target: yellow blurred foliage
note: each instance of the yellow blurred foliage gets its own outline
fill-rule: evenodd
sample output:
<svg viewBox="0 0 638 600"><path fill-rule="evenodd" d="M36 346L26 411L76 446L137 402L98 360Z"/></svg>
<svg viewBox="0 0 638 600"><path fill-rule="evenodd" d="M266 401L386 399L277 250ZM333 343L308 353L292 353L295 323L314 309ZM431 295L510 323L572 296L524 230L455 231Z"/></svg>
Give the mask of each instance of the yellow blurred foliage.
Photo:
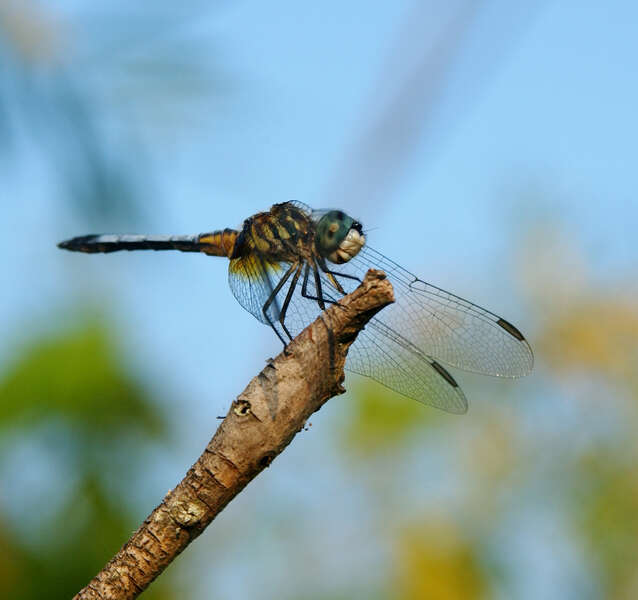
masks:
<svg viewBox="0 0 638 600"><path fill-rule="evenodd" d="M634 461L629 461L625 464L620 463L615 452L599 450L582 458L578 466L578 489L573 514L588 553L600 567L608 598L626 599L638 597L638 571L636 567L638 558L638 467Z"/></svg>
<svg viewBox="0 0 638 600"><path fill-rule="evenodd" d="M488 597L488 585L477 555L477 546L469 540L464 539L457 527L446 519L433 519L430 514L427 521L398 533L395 542L395 571L392 597L402 600L467 600Z"/></svg>
<svg viewBox="0 0 638 600"><path fill-rule="evenodd" d="M621 379L634 378L638 359L638 303L634 300L624 298L612 292L608 297L585 299L577 297L568 310L549 315L549 319L538 341L538 346L551 368L560 372L573 369L586 369L596 371L604 375Z"/></svg>
<svg viewBox="0 0 638 600"><path fill-rule="evenodd" d="M531 304L539 316L540 328L534 342L538 355L544 358L549 369L561 374L573 370L587 370L605 376L633 382L638 361L638 304L635 299L637 288L624 278L615 285L600 285L589 271L586 260L578 243L555 224L531 229L519 257L518 276Z"/></svg>
<svg viewBox="0 0 638 600"><path fill-rule="evenodd" d="M541 326L535 340L536 347L550 372L559 377L576 373L587 389L595 378L605 377L612 384L628 391L632 399L638 399L638 304L632 277L625 275L618 281L601 285L586 267L586 260L576 243L554 227L547 227L530 236L519 273L526 280L529 297L537 312ZM592 441L562 466L565 484L572 487L568 511L573 527L593 567L592 571L604 590L604 597L626 600L638 597L638 446L635 435L638 412L624 410L623 395L609 391L604 408L609 421L600 431L591 431ZM566 379L571 391L577 389L573 379Z"/></svg>
<svg viewBox="0 0 638 600"><path fill-rule="evenodd" d="M468 443L463 445L461 458L464 463L464 472L467 473L466 480L472 484L468 486L468 504L481 514L476 516L483 521L501 514L494 505L503 502L499 492L508 487L508 482L514 474L519 475L526 466L525 458L521 455L519 430L516 422L502 413L498 414L491 413L483 418L477 417L473 425Z"/></svg>

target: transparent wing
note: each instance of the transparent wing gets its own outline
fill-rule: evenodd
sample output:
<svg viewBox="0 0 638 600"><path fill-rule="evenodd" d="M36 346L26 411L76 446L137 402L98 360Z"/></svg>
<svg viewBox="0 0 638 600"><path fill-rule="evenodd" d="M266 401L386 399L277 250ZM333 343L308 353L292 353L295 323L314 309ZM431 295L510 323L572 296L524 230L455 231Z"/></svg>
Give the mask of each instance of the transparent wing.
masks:
<svg viewBox="0 0 638 600"><path fill-rule="evenodd" d="M313 208L302 202L295 200L293 201L289 201L289 203L306 214L308 216L315 222L318 222L324 215L332 210L339 210L332 208L323 208L319 209Z"/></svg>
<svg viewBox="0 0 638 600"><path fill-rule="evenodd" d="M377 315L359 335L349 351L346 369L370 377L401 394L426 404L454 413L463 413L467 411L467 400L455 380L442 366L398 333L387 326L381 318ZM308 275L306 283L306 297L302 294L304 277L299 279L285 316L285 322L293 337L299 333L321 313L317 300L317 287L312 270L308 266ZM323 297L327 304L336 301L342 296L332 285L327 275L321 273L319 283ZM278 303L281 307L290 286L284 285L277 295ZM349 290L354 289L359 283L350 280L347 284ZM280 324L276 321L275 327L283 334Z"/></svg>
<svg viewBox="0 0 638 600"><path fill-rule="evenodd" d="M383 310L375 320L381 320L388 328L408 341L421 352L445 363L471 372L506 377L516 377L528 374L533 367L533 353L523 335L511 324L497 315L470 302L423 281L380 253L366 245L357 256L344 265L334 266L334 270L362 278L370 267L384 271L394 287L396 302ZM356 286L344 278L338 278L348 292Z"/></svg>
<svg viewBox="0 0 638 600"><path fill-rule="evenodd" d="M383 269L394 286L396 302L385 308L369 322L350 349L346 366L349 370L372 378L395 391L423 403L454 413L464 413L467 409L467 400L455 380L438 361L481 373L511 377L527 374L534 361L530 347L517 329L496 315L469 302L422 281L366 245L355 258L343 265L329 265L334 271L362 279L369 268ZM231 261L229 276L231 288L238 301L261 322L268 323L261 309L291 266L286 263L266 263L256 255ZM298 280L285 316L285 324L294 337L321 313L317 300L318 289L312 269L304 264L304 274ZM291 276L277 293L267 315L283 338L285 334L277 320L293 279ZM319 283L321 293L327 304L337 301L342 295L332 284L327 274L320 272ZM335 275L347 294L355 289L358 281Z"/></svg>
<svg viewBox="0 0 638 600"><path fill-rule="evenodd" d="M353 372L370 377L396 392L423 403L452 413L461 414L467 412L468 404L464 394L449 372L437 362L420 351L407 340L389 328L378 318L374 318L359 335L349 351L346 368Z"/></svg>
<svg viewBox="0 0 638 600"><path fill-rule="evenodd" d="M305 213L309 216L312 216L316 221L315 215L326 212L325 210L317 210L312 208L306 204L300 201L292 200L287 202Z"/></svg>
<svg viewBox="0 0 638 600"><path fill-rule="evenodd" d="M286 275L290 267L289 263L281 262L268 262L255 252L246 256L230 260L229 268L229 285L233 294L241 306L263 323L268 324L276 321L279 317L283 300L286 295L277 294L267 311L268 320L263 311L264 306L279 283ZM284 293L288 288L284 284Z"/></svg>

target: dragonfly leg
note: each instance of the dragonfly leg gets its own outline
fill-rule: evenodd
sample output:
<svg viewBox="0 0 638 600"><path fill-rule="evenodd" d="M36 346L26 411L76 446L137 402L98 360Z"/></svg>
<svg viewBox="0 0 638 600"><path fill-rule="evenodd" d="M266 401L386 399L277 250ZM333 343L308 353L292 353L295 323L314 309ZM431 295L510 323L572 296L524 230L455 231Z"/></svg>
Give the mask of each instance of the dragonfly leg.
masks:
<svg viewBox="0 0 638 600"><path fill-rule="evenodd" d="M312 267L314 275L315 285L317 296L317 301L319 306L322 311L325 310L325 304L322 289L319 271L313 262Z"/></svg>
<svg viewBox="0 0 638 600"><path fill-rule="evenodd" d="M303 280L301 293L304 298L312 299L314 300L316 299L312 297L307 294L307 288L309 273L309 264L306 263L304 271L304 278Z"/></svg>
<svg viewBox="0 0 638 600"><path fill-rule="evenodd" d="M336 271L332 271L327 269L323 269L324 271L325 272L333 275L357 281L362 284L362 280L358 277L348 274Z"/></svg>
<svg viewBox="0 0 638 600"><path fill-rule="evenodd" d="M296 270L289 288L280 313L279 320L282 328L287 335L292 341L292 337L288 329L285 324L285 319L286 313L301 274L301 265L297 265Z"/></svg>
<svg viewBox="0 0 638 600"><path fill-rule="evenodd" d="M291 275L294 270L298 268L298 263L293 263L279 281L262 307L262 312L267 322L275 332L284 345L284 349L287 345L287 342L277 329L267 313L269 309L275 300L277 295ZM292 339L288 331L284 328L290 339Z"/></svg>
<svg viewBox="0 0 638 600"><path fill-rule="evenodd" d="M345 273L330 270L327 265L325 259L322 258L316 261L321 269L327 276L333 286L343 295L347 293L337 279L337 277L341 277L352 280L362 283L361 279L355 276Z"/></svg>
<svg viewBox="0 0 638 600"><path fill-rule="evenodd" d="M344 296L346 292L345 292L342 287L337 280L336 277L341 277L352 280L362 283L361 279L355 276L335 271L332 271L326 268L325 269L325 262L324 265L320 265L323 271L328 275L335 286Z"/></svg>
<svg viewBox="0 0 638 600"><path fill-rule="evenodd" d="M339 304L335 300L328 298L323 297L321 290L321 284L319 280L318 288L319 296L314 296L308 293L307 288L310 268L310 264L306 263L301 293L302 297L315 301L317 301L321 310L325 310L325 303L332 304ZM314 269L316 286L317 286L318 272L316 269Z"/></svg>

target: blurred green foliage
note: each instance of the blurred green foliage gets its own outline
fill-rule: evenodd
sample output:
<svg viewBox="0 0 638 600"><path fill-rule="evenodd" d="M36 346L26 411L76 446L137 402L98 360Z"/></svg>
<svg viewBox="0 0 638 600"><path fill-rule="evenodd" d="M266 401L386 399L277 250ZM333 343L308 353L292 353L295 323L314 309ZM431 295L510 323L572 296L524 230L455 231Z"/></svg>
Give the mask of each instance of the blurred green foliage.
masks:
<svg viewBox="0 0 638 600"><path fill-rule="evenodd" d="M0 597L26 599L69 598L87 582L119 548L139 523L139 515L135 515L130 497L120 494L113 485L113 470L123 480L138 476L144 462L144 449L166 437L166 425L151 397L127 367L105 324L86 322L57 335L34 339L16 361L6 368L0 379L0 430L5 434L0 445L5 459L11 460L11 440L44 437L39 450L47 454L30 466L36 475L45 467L51 455L68 464L59 471L73 473L72 481L53 480L62 491L62 501L47 502L46 489L39 489L40 499L22 498L31 509L21 514L19 522L13 521L0 510ZM164 578L144 596L160 599L173 597L168 578ZM43 428L55 430L59 435L42 436ZM116 459L118 449L125 449L126 456Z"/></svg>
<svg viewBox="0 0 638 600"><path fill-rule="evenodd" d="M397 401L398 396L377 383L360 378L352 389L352 397L349 406L352 417L345 422L341 434L341 441L347 449L357 455L368 456L375 453L383 454L389 451L399 451L414 432L424 432L429 427L435 427L438 419L445 419L446 415L440 411L424 410L422 406L413 401Z"/></svg>
<svg viewBox="0 0 638 600"><path fill-rule="evenodd" d="M42 338L33 343L19 361L9 368L0 383L0 427L29 426L62 418L73 429L75 434L84 438L99 436L110 443L125 430L129 428L147 436L158 436L164 432L164 425L155 412L148 409L153 404L142 387L124 368L113 343L109 338L104 326L97 321L82 324L72 331L56 336Z"/></svg>
<svg viewBox="0 0 638 600"><path fill-rule="evenodd" d="M70 219L87 228L111 228L124 221L131 227L148 218L139 199L149 194L152 183L144 158L150 137L160 133L174 138L180 126L196 121L197 107L210 114L212 98L223 88L213 57L200 47L198 38L180 34L212 9L207 1L187 0L178 6L163 0L138 8L117 0L107 6L89 3L72 8L27 0L23 2L0 2L0 147L5 159L41 161L52 183L51 198L58 220ZM3 486L0 507L0 598L70 598L105 564L141 522L130 489L137 489L150 452L169 436L166 422L147 387L134 375L106 320L82 318L86 307L77 307L74 325L52 336L25 326L32 338L16 340L15 359L0 368L0 468L11 472L10 481L20 489ZM169 574L151 587L144 598L173 598ZM27 445L34 450L27 462L15 458L15 448Z"/></svg>

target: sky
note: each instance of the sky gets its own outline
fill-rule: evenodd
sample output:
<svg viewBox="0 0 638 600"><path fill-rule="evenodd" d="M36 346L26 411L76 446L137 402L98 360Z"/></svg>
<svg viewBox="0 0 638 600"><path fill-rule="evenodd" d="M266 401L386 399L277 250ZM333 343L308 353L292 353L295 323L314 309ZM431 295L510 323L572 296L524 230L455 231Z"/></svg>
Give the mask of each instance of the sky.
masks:
<svg viewBox="0 0 638 600"><path fill-rule="evenodd" d="M425 35L440 25L413 19L424 12L412 2L325 2L308 5L287 0L265 3L252 0L204 11L201 19L177 35L203 42L228 78L228 91L207 110L195 112L181 129L139 128L151 181L146 206L151 233L184 234L240 225L244 218L275 203L295 198L315 207L342 207L365 225L369 243L423 278L504 315L526 331L526 314L511 248L532 222L565 224L600 285L617 285L620 274L638 270L634 228L638 220L636 160L638 81L636 73L638 6L635 2L544 2L541 8L521 16L503 1L488 12L453 74L442 100L432 111L434 122L416 135L414 149L381 201L339 194L339 170L353 163L357 140L386 105L412 59L404 35L422 27ZM62 321L72 295L106 306L125 338L125 352L156 389L175 421L176 438L188 431L172 461L155 470L140 498L153 497L183 473L185 461L194 460L231 402L281 345L275 336L239 306L228 289L225 260L176 253L93 256L64 254L54 246L61 239L81 234L49 198L59 190L38 153L26 144L18 165L0 167L2 179L0 233L3 264L0 274L0 338L21 343L22 334L58 315ZM299 454L281 458L282 467L268 472L271 483L255 482L257 489L278 498L302 492L293 483L325 441L325 433L343 398L321 411ZM11 358L13 344L2 344L0 360ZM57 2L72 15L77 3ZM346 523L349 508L334 508ZM544 583L550 587L560 575L552 573ZM330 468L316 480L335 476ZM142 514L148 502L140 499Z"/></svg>

